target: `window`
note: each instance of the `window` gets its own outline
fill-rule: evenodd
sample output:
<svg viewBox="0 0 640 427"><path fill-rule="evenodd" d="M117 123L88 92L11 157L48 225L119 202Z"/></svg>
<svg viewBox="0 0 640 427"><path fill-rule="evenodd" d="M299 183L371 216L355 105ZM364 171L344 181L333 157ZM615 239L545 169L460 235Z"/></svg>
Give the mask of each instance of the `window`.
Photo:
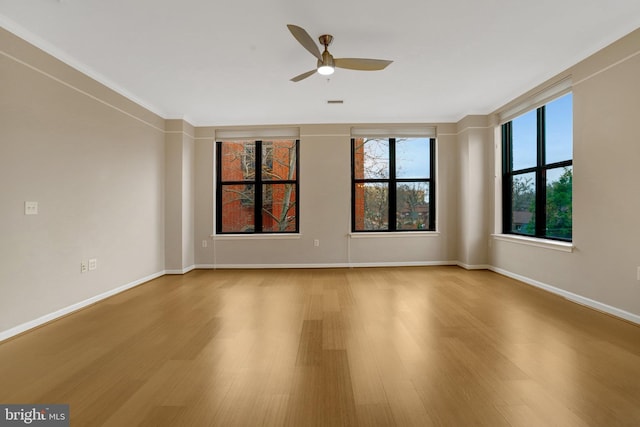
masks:
<svg viewBox="0 0 640 427"><path fill-rule="evenodd" d="M250 141L217 141L216 229L218 234L231 233L296 233L299 228L298 201L299 140Z"/></svg>
<svg viewBox="0 0 640 427"><path fill-rule="evenodd" d="M352 232L375 231L435 231L435 187L434 182L435 138L376 138L358 137L352 139Z"/></svg>
<svg viewBox="0 0 640 427"><path fill-rule="evenodd" d="M572 237L572 167L573 125L572 94L569 93L536 109L521 115L502 125L503 153L503 232L535 237L571 241Z"/></svg>

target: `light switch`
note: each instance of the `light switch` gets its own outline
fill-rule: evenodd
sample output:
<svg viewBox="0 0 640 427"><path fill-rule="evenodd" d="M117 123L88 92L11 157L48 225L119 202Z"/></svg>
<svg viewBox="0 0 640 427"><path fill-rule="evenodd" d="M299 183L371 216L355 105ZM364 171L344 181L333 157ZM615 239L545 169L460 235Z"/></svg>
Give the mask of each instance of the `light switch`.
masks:
<svg viewBox="0 0 640 427"><path fill-rule="evenodd" d="M38 202L34 201L25 201L25 215L37 215L38 213Z"/></svg>

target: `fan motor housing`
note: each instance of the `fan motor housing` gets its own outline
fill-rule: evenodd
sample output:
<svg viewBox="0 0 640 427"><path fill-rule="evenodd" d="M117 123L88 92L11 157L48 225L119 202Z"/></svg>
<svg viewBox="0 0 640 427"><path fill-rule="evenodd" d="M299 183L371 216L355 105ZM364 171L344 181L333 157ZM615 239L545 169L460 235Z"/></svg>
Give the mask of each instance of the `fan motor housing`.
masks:
<svg viewBox="0 0 640 427"><path fill-rule="evenodd" d="M325 65L323 66L329 66L334 67L334 60L332 55L326 50L322 53L322 61L318 59L317 66L318 67Z"/></svg>

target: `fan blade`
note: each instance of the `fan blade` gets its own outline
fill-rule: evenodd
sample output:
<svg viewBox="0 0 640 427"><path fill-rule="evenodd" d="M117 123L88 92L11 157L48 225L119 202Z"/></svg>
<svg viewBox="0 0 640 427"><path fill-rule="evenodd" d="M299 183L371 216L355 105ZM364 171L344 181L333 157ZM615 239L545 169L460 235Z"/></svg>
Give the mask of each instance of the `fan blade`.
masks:
<svg viewBox="0 0 640 427"><path fill-rule="evenodd" d="M373 59L351 58L339 58L334 60L335 67L347 69L367 71L373 71L386 69L385 68L394 61Z"/></svg>
<svg viewBox="0 0 640 427"><path fill-rule="evenodd" d="M316 73L316 71L318 70L314 69L299 75L290 79L290 81L295 82L297 82L306 78L307 78Z"/></svg>
<svg viewBox="0 0 640 427"><path fill-rule="evenodd" d="M298 26L289 24L287 26L290 31L296 40L306 49L319 60L322 60L322 56L318 47L318 46L308 33L302 28Z"/></svg>

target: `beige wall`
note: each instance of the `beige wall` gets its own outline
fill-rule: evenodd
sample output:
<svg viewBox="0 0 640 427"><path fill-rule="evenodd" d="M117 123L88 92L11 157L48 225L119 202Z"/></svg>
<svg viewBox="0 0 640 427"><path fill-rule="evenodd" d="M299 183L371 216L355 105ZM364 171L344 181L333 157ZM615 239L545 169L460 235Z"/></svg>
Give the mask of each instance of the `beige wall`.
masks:
<svg viewBox="0 0 640 427"><path fill-rule="evenodd" d="M213 264L214 256L214 246L210 237L213 233L214 227L214 169L213 165L214 153L214 136L213 129L207 128L195 128L194 157L194 258L196 266L205 266ZM203 241L207 246L203 248Z"/></svg>
<svg viewBox="0 0 640 427"><path fill-rule="evenodd" d="M637 279L637 269L640 264L640 228L638 219L640 210L640 139L638 129L640 114L640 29L573 67L555 78L571 75L573 83L574 120L573 241L575 249L570 253L518 243L494 240L489 261L496 269L524 278L537 285L550 286L569 297L635 321L640 321L640 283ZM524 98L547 85L542 85L522 97Z"/></svg>
<svg viewBox="0 0 640 427"><path fill-rule="evenodd" d="M194 127L182 120L166 120L166 126L165 149L166 153L165 160L165 247L165 268L168 273L177 274L182 274L194 268L194 242L195 170L194 166L195 152Z"/></svg>
<svg viewBox="0 0 640 427"><path fill-rule="evenodd" d="M300 235L279 237L211 238L214 230L214 128L194 128L184 121L163 119L6 32L0 33L0 339L166 272L179 273L198 267L412 265L455 263L472 268L485 266L635 321L640 321L640 283L636 279L636 269L640 264L640 229L637 225L640 145L634 123L640 115L640 30L554 78L572 75L574 86L574 249L571 253L490 238L491 233L499 233L499 128L494 125L496 113L466 117L458 123L437 123L437 233L350 237L350 125L300 125ZM36 216L24 216L24 201L39 201L40 214ZM98 258L98 270L80 274L80 261ZM546 86L540 85L514 103Z"/></svg>
<svg viewBox="0 0 640 427"><path fill-rule="evenodd" d="M492 197L491 185L492 179L490 164L493 152L487 116L467 116L457 124L457 136L459 165L459 184L457 188L457 193L459 206L458 215L458 246L457 259L465 268L486 268L488 263L488 243L490 218L489 213L489 208Z"/></svg>
<svg viewBox="0 0 640 427"><path fill-rule="evenodd" d="M7 32L0 30L0 339L3 332L158 274L164 271L164 120L100 85ZM24 215L24 201L38 201L40 214L31 216ZM80 263L97 257L98 269L80 274Z"/></svg>
<svg viewBox="0 0 640 427"><path fill-rule="evenodd" d="M258 236L236 237L218 236L210 241L210 247L203 248L201 244L195 244L197 265L206 267L271 266L293 267L414 264L420 265L456 262L456 248L455 244L457 193L455 188L457 171L455 134L444 134L437 139L437 166L443 179L437 181L437 233L421 233L415 234L397 233L391 236L350 236L350 170L350 125L301 125L300 130L300 236ZM200 128L196 137L196 188L198 200L196 207L196 243L207 239L213 234L214 203L211 199L214 192L214 128ZM453 126L444 124L437 127L451 133ZM320 246L314 247L314 239L320 240Z"/></svg>

